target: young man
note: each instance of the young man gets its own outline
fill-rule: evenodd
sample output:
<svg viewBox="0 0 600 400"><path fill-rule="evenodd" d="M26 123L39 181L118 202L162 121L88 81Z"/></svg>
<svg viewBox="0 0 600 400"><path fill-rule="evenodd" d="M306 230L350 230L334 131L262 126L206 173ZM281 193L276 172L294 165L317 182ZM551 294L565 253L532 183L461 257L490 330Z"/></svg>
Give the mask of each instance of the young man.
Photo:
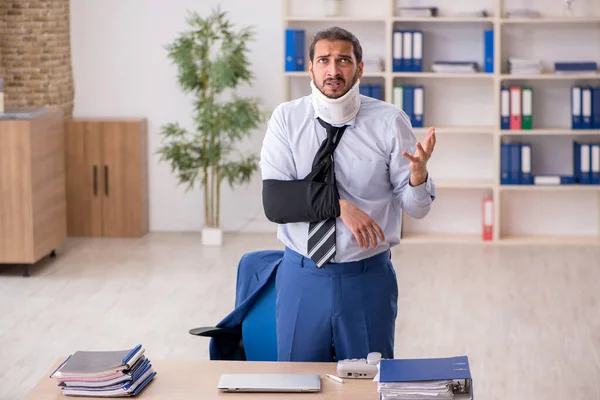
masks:
<svg viewBox="0 0 600 400"><path fill-rule="evenodd" d="M384 358L393 358L398 289L395 272L390 259L390 248L399 243L402 209L412 218L424 218L428 213L435 195L435 186L427 171L427 163L435 146L435 133L431 128L422 144L416 142L409 119L403 111L388 103L360 95L359 86L363 70L361 45L354 35L343 29L335 27L317 33L311 44L309 68L312 94L278 106L269 121L260 160L263 182L263 203L267 217L278 224L278 239L287 246L276 275L278 356L281 361L328 361L352 358L365 358L369 352L380 352Z"/></svg>

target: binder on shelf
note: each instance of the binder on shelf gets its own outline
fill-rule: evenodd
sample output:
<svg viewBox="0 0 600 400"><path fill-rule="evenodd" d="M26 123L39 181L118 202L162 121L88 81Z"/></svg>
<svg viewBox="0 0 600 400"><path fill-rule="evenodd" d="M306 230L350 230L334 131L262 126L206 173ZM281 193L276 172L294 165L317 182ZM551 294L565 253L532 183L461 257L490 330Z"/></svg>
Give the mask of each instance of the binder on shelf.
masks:
<svg viewBox="0 0 600 400"><path fill-rule="evenodd" d="M381 85L369 85L370 87L370 97L374 98L378 100L383 100L382 87Z"/></svg>
<svg viewBox="0 0 600 400"><path fill-rule="evenodd" d="M414 86L403 86L403 109L409 118L412 125L415 119L414 112Z"/></svg>
<svg viewBox="0 0 600 400"><path fill-rule="evenodd" d="M305 30L293 29L286 29L285 54L285 72L304 71L305 69Z"/></svg>
<svg viewBox="0 0 600 400"><path fill-rule="evenodd" d="M571 112L572 118L571 125L573 130L577 130L582 129L582 123L581 116L582 118L581 101L581 87L577 86L571 87Z"/></svg>
<svg viewBox="0 0 600 400"><path fill-rule="evenodd" d="M359 86L359 93L362 95L370 97L371 95L370 85L361 84Z"/></svg>
<svg viewBox="0 0 600 400"><path fill-rule="evenodd" d="M593 119L592 128L595 129L600 129L600 86L592 88L592 113Z"/></svg>
<svg viewBox="0 0 600 400"><path fill-rule="evenodd" d="M473 386L469 363L467 355L458 357L409 359L384 359L380 361L380 367L378 389L381 399L398 398L398 394L404 392L413 392L426 393L425 397L453 398L458 396L469 399L473 399Z"/></svg>
<svg viewBox="0 0 600 400"><path fill-rule="evenodd" d="M414 117L414 121L412 121L412 126L415 128L422 128L424 119L424 86L417 86L413 89L415 94L413 95L414 101L413 113Z"/></svg>
<svg viewBox="0 0 600 400"><path fill-rule="evenodd" d="M532 160L532 151L530 143L521 143L521 154L520 183L527 185L533 184L533 178L531 170Z"/></svg>
<svg viewBox="0 0 600 400"><path fill-rule="evenodd" d="M413 31L412 58L412 72L422 72L423 70L422 57L423 59L423 31Z"/></svg>
<svg viewBox="0 0 600 400"><path fill-rule="evenodd" d="M574 177L576 182L580 184L591 184L591 178L590 169L591 165L590 158L590 145L586 143L582 143L574 140L573 145Z"/></svg>
<svg viewBox="0 0 600 400"><path fill-rule="evenodd" d="M500 183L504 185L511 183L509 177L510 171L510 154L511 156L510 147L510 143L506 143L502 142L501 145L501 166L500 171L501 169Z"/></svg>
<svg viewBox="0 0 600 400"><path fill-rule="evenodd" d="M521 87L515 86L510 86L510 104L511 108L510 121L510 130L522 130L522 92Z"/></svg>
<svg viewBox="0 0 600 400"><path fill-rule="evenodd" d="M487 197L483 199L483 203L482 230L482 239L485 241L491 241L493 238L493 197Z"/></svg>
<svg viewBox="0 0 600 400"><path fill-rule="evenodd" d="M510 167L509 180L509 184L515 185L520 183L521 169L521 143L510 143L510 159L509 163Z"/></svg>
<svg viewBox="0 0 600 400"><path fill-rule="evenodd" d="M581 126L582 124L582 129L592 129L592 92L591 88L587 87L581 87L581 95L582 115L581 120L582 118Z"/></svg>
<svg viewBox="0 0 600 400"><path fill-rule="evenodd" d="M527 130L531 130L533 127L533 93L532 88L528 87L522 87L522 128L520 129Z"/></svg>
<svg viewBox="0 0 600 400"><path fill-rule="evenodd" d="M494 73L494 30L485 30L484 33L484 73Z"/></svg>
<svg viewBox="0 0 600 400"><path fill-rule="evenodd" d="M510 130L510 115L511 111L510 106L510 92L509 88L502 88L501 91L501 130Z"/></svg>
<svg viewBox="0 0 600 400"><path fill-rule="evenodd" d="M399 30L393 30L393 38L392 42L393 47L392 62L392 66L393 72L401 72L404 70L403 49L403 31Z"/></svg>
<svg viewBox="0 0 600 400"><path fill-rule="evenodd" d="M402 56L404 63L403 71L409 72L413 70L413 61L412 57L413 52L412 47L413 49L413 31L402 31L403 43L403 52Z"/></svg>
<svg viewBox="0 0 600 400"><path fill-rule="evenodd" d="M403 86L399 85L395 85L393 89L393 94L392 99L393 103L397 108L402 109L404 108L403 97Z"/></svg>
<svg viewBox="0 0 600 400"><path fill-rule="evenodd" d="M600 143L595 143L590 146L591 152L591 183L596 185L600 184Z"/></svg>

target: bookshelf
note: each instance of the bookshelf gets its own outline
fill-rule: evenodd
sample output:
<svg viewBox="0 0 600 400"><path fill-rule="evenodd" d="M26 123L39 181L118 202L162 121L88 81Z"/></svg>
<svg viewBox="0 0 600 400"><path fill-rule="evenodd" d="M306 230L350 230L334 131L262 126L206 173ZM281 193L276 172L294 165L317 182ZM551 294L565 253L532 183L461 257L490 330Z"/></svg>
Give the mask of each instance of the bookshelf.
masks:
<svg viewBox="0 0 600 400"><path fill-rule="evenodd" d="M568 165L572 150L566 144L573 140L593 139L600 143L600 130L571 130L570 122L570 86L576 84L600 85L600 74L559 75L546 72L539 75L517 75L508 73L507 57L541 59L547 72L555 61L595 60L600 63L600 4L574 2L575 16L562 17L563 2L548 4L548 0L531 0L526 5L542 13L538 18L505 18L505 9L524 7L519 0L466 0L459 2L429 2L426 6L438 6L440 15L436 17L398 17L395 6L422 6L418 0L371 0L367 8L362 0L342 0L341 16L325 17L322 0L283 0L283 29L306 29L305 58L308 69L308 47L315 32L336 25L352 31L361 41L365 60L371 57L384 58L384 71L365 69L361 83L377 83L383 85L383 101L392 102L393 86L401 82L425 86L425 128L414 128L417 139L423 139L429 126L436 126L437 144L429 168L438 188L436 201L428 217L423 220L413 220L407 216L403 216L402 243L542 244L600 244L600 185L572 185L554 186L500 185L500 148L503 141L527 141L544 155L540 168L553 165L547 154L557 151L562 152L555 165ZM512 85L530 86L534 91L534 125L532 130L500 130L500 89ZM393 29L418 29L424 31L423 72L392 72L392 33ZM434 59L474 60L483 65L483 30L494 30L494 73L439 73L430 71ZM283 72L283 102L310 94L308 71ZM494 200L493 241L482 241L482 200L490 195ZM489 13L484 17L465 16L464 13L484 9Z"/></svg>

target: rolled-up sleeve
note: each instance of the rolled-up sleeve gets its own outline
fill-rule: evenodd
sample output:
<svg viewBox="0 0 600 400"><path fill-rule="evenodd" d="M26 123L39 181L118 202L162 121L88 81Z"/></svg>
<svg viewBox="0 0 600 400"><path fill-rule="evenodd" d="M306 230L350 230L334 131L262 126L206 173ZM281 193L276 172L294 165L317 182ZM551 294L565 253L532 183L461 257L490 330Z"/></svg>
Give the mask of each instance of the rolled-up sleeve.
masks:
<svg viewBox="0 0 600 400"><path fill-rule="evenodd" d="M410 161L401 154L405 150L412 155L416 150L416 139L408 116L400 110L395 116L388 126L391 135L390 142L390 158L389 162L390 178L396 200L398 201L401 208L411 217L417 219L423 218L429 213L432 204L435 198L435 184L429 173L426 182L416 186L410 186Z"/></svg>

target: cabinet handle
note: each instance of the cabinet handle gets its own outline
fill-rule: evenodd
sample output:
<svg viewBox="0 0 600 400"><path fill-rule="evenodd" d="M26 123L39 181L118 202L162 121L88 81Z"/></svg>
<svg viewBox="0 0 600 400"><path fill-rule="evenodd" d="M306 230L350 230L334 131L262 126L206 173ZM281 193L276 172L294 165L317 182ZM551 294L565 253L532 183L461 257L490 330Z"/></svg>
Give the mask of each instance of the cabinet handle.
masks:
<svg viewBox="0 0 600 400"><path fill-rule="evenodd" d="M93 167L93 186L94 196L97 196L97 167L95 164Z"/></svg>
<svg viewBox="0 0 600 400"><path fill-rule="evenodd" d="M108 170L108 166L106 165L104 166L105 174L105 194L108 198L109 194L109 185Z"/></svg>

